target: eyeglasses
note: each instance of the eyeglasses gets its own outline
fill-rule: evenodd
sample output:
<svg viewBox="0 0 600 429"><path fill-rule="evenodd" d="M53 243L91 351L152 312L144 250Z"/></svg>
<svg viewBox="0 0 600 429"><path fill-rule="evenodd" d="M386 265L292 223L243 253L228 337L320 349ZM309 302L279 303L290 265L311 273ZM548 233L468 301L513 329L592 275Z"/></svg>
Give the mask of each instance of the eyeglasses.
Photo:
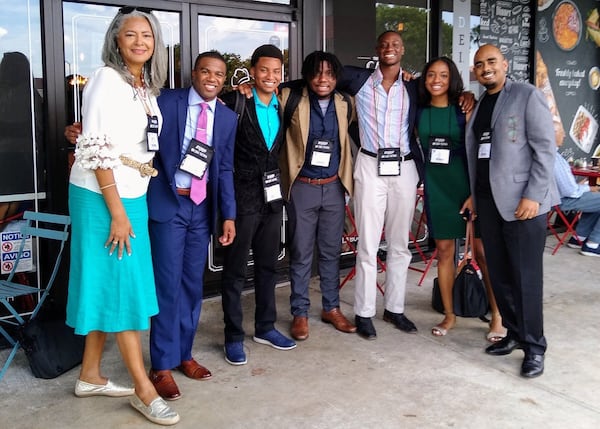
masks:
<svg viewBox="0 0 600 429"><path fill-rule="evenodd" d="M148 14L152 12L152 9L143 7L125 6L126 7L121 7L118 12L124 15L129 14L136 10L143 13L147 13Z"/></svg>

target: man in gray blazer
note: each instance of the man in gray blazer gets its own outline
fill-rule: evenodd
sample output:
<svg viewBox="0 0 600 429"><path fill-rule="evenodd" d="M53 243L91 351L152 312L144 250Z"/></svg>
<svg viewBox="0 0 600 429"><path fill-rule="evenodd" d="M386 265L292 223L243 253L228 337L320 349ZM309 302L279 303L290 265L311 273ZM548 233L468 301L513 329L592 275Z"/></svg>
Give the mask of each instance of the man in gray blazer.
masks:
<svg viewBox="0 0 600 429"><path fill-rule="evenodd" d="M553 172L555 143L551 114L542 93L530 84L516 83L507 79L508 63L498 48L492 45L483 45L474 56L474 71L478 81L487 89L467 126L466 143L470 183L495 296L508 333L505 339L488 347L485 352L491 355L505 355L520 347L525 353L520 374L525 377L536 377L543 373L545 352L547 345L543 330L543 256L546 234L546 213L559 201Z"/></svg>

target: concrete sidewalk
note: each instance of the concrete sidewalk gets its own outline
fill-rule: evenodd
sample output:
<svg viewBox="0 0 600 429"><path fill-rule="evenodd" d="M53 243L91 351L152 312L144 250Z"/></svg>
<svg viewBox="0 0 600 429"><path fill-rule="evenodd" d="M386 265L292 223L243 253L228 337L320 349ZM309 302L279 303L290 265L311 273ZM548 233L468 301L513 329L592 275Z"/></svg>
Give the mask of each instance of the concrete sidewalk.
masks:
<svg viewBox="0 0 600 429"><path fill-rule="evenodd" d="M205 300L193 356L212 371L214 377L208 381L194 381L175 373L183 397L171 404L182 416L177 428L254 429L322 428L359 429L434 428L600 428L600 348L598 314L600 298L600 259L582 256L565 246L553 257L547 248L545 256L545 329L549 345L544 376L531 380L519 377L522 350L501 358L485 355L487 325L476 319L459 319L457 326L444 337L433 337L429 331L442 317L430 308L431 287L436 268L430 271L422 287L415 286L421 274L410 270L406 314L420 329L417 335L405 334L382 321L383 305L380 295L376 321L377 341L366 341L354 334L342 334L320 321L321 299L316 278L311 285L310 337L292 351L280 351L252 342L254 295L250 293L244 297L247 365L234 367L226 363L223 357L223 324L220 298ZM156 428L130 407L126 398L76 398L73 393L78 368L53 380L34 379L22 350L0 383L0 429L25 428ZM130 383L112 335L107 344L103 366L105 374L117 382ZM289 333L289 285L283 285L277 289L280 330ZM341 291L343 312L353 319L353 283L349 282ZM548 247L556 241L549 236Z"/></svg>

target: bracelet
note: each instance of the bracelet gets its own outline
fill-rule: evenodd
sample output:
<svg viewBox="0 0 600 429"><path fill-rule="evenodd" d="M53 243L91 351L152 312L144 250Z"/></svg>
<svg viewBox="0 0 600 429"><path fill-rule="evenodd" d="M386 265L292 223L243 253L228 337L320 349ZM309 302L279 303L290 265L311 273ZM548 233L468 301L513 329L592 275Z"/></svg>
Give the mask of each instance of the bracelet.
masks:
<svg viewBox="0 0 600 429"><path fill-rule="evenodd" d="M99 190L104 190L111 187L116 186L116 182L115 184L114 182L103 186L100 186Z"/></svg>

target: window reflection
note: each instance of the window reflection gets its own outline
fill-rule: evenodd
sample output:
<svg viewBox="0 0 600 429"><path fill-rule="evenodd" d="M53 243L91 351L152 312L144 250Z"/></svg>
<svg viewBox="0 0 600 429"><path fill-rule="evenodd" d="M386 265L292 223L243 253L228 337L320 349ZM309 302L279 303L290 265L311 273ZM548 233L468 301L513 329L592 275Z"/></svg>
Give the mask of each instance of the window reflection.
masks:
<svg viewBox="0 0 600 429"><path fill-rule="evenodd" d="M43 124L43 100L44 94L41 51L40 6L38 0L16 1L0 0L0 74L0 229L5 228L4 221L8 218L16 217L24 210L33 207L36 199L45 197L45 190Z"/></svg>
<svg viewBox="0 0 600 429"><path fill-rule="evenodd" d="M376 36L388 30L398 31L402 35L405 51L402 61L402 68L414 73L421 71L423 66L427 61L429 50L429 43L427 35L428 24L430 19L426 1L417 1L413 4L421 4L422 7L405 6L396 4L376 3Z"/></svg>
<svg viewBox="0 0 600 429"><path fill-rule="evenodd" d="M250 80L249 72L251 55L255 48L264 44L273 44L282 50L284 58L282 80L287 80L289 36L289 25L286 23L200 15L198 17L199 41L200 51L217 50L225 57L227 65L227 76L225 90Z"/></svg>
<svg viewBox="0 0 600 429"><path fill-rule="evenodd" d="M65 70L65 80L67 119L69 123L81 120L81 94L88 77L96 69L102 66L101 53L105 34L109 24L118 11L118 6L98 5L64 2L63 8ZM169 52L169 66L166 86L172 88L181 87L180 52L180 14L175 12L153 11L154 15L158 18L165 43Z"/></svg>
<svg viewBox="0 0 600 429"><path fill-rule="evenodd" d="M43 113L45 90L43 84L42 63L40 5L39 0L0 0L0 95L0 228L2 232L0 240L0 274L4 278L12 270L17 251L15 245L21 241L13 238L20 237L21 218L24 211L31 209L43 209L38 202L45 199L46 180L44 167L45 143L43 136ZM19 266L14 280L20 283L35 285L39 278L39 273L36 269L40 261L35 241L27 266ZM30 312L35 303L33 299L22 300L18 299L13 303L20 314ZM4 308L0 310L0 318L7 318L7 312Z"/></svg>
<svg viewBox="0 0 600 429"><path fill-rule="evenodd" d="M267 3L288 4L290 4L290 0L254 0L252 1Z"/></svg>

